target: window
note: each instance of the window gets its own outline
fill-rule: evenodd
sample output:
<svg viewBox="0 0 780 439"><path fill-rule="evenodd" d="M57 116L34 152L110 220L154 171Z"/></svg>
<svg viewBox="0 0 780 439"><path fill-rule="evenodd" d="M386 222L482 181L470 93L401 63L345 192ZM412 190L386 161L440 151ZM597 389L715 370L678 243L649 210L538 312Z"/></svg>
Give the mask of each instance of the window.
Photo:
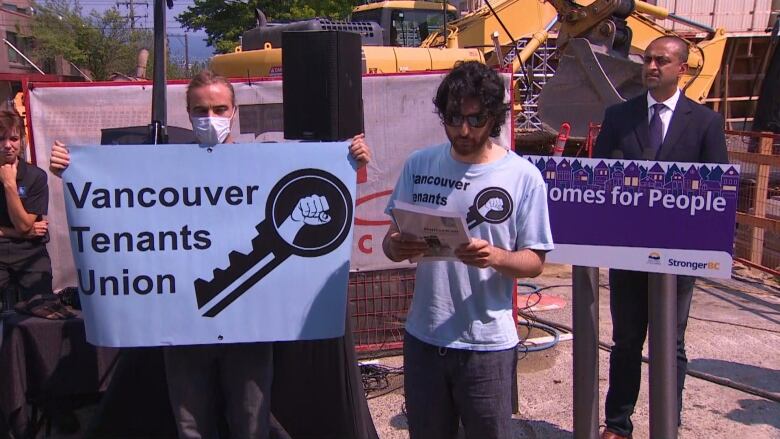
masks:
<svg viewBox="0 0 780 439"><path fill-rule="evenodd" d="M23 61L19 55L14 49L7 45L6 50L7 48L8 62L11 63L20 63ZM6 31L6 40L13 46L18 48L18 37L16 33L12 32Z"/></svg>
<svg viewBox="0 0 780 439"><path fill-rule="evenodd" d="M363 11L352 14L351 21L359 21L374 22L382 26L381 15L381 9L375 9L373 10Z"/></svg>
<svg viewBox="0 0 780 439"><path fill-rule="evenodd" d="M692 189L694 190L698 190L699 188L699 183L701 183L697 180L693 180L695 181L692 181Z"/></svg>
<svg viewBox="0 0 780 439"><path fill-rule="evenodd" d="M430 33L442 30L443 18L442 11L430 10L393 10L391 17L391 26L390 30L391 40L390 44L394 46L413 47L418 47L422 41L426 39ZM454 19L455 15L448 13L448 22Z"/></svg>
<svg viewBox="0 0 780 439"><path fill-rule="evenodd" d="M30 37L19 36L19 35L13 32L6 31L6 40L25 55L27 51L29 51L32 46ZM8 63L25 64L26 62L22 56L15 50L6 44Z"/></svg>

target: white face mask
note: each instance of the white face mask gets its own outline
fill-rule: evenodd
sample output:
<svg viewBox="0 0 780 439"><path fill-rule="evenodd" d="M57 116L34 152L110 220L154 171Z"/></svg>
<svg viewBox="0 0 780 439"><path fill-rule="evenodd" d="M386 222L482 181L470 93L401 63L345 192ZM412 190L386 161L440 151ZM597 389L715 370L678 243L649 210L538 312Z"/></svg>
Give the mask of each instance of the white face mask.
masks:
<svg viewBox="0 0 780 439"><path fill-rule="evenodd" d="M211 117L191 117L191 121L194 134L198 142L202 145L212 146L223 143L230 133L231 124L234 113L230 118L213 116Z"/></svg>

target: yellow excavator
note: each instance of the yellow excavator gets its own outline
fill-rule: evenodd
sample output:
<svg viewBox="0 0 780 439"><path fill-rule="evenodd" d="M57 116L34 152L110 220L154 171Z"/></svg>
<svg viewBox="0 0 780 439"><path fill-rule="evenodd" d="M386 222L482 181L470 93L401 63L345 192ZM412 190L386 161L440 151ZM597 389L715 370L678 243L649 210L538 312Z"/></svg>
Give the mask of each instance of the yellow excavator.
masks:
<svg viewBox="0 0 780 439"><path fill-rule="evenodd" d="M281 32L291 30L342 30L360 33L363 41L363 73L394 73L450 69L459 60L474 60L511 69L516 81L516 111L523 99L519 84L535 81L523 67L551 34L555 35L557 70L542 88L538 98L538 114L543 125L556 129L564 122L570 123L572 137L585 138L589 122L600 122L606 107L641 93L641 53L654 38L675 33L657 24L656 20L669 19L684 23L700 31L703 36L698 42L690 41L689 73L682 78L680 85L688 97L701 102L706 98L720 67L726 41L725 33L671 14L665 9L636 0L485 0L482 8L456 19L455 8L445 3L418 1L386 0L358 6L353 12L351 21L333 21L321 18L285 24L271 24L258 10L256 27L245 32L241 47L233 53L215 56L211 61L211 68L220 74L231 77L270 76L281 74Z"/></svg>
<svg viewBox="0 0 780 439"><path fill-rule="evenodd" d="M556 43L561 52L558 68L554 76L545 84L539 96L539 118L553 128L571 119L572 137L585 137L587 130L586 118L600 123L605 108L644 92L641 80L642 54L651 41L660 36L675 34L656 23L653 19L670 19L687 25L703 33L704 38L697 42L689 41L688 72L680 80L680 87L690 99L703 103L711 88L720 68L727 38L724 29L716 30L670 13L665 9L641 1L627 0L595 0L586 6L574 5L568 0L550 0L559 12L560 28Z"/></svg>
<svg viewBox="0 0 780 439"><path fill-rule="evenodd" d="M256 26L244 33L241 44L234 53L215 55L211 61L211 68L223 76L233 77L280 76L282 65L281 49L282 32L308 30L334 30L355 32L361 35L364 57L364 73L391 73L450 69L458 60L474 60L485 61L481 51L476 48L451 50L429 49L419 47L429 34L436 34L456 21L457 9L446 3L423 1L391 0L357 6L352 13L352 21L336 21L325 18L318 18L290 23L270 23L261 11L256 11Z"/></svg>

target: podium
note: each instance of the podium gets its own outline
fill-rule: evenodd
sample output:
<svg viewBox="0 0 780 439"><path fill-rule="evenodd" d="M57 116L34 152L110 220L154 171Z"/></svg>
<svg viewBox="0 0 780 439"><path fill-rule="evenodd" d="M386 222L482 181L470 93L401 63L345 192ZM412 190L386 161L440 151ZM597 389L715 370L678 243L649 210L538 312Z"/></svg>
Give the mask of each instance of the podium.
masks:
<svg viewBox="0 0 780 439"><path fill-rule="evenodd" d="M547 262L573 264L573 286L574 437L578 439L597 439L599 434L598 337L599 267L648 272L648 324L650 359L650 437L672 439L677 438L677 381L676 366L677 314L677 275L730 278L739 181L739 165L708 164L615 159L584 159L568 157L525 156L540 170L547 185L549 213L555 249L547 254Z"/></svg>
<svg viewBox="0 0 780 439"><path fill-rule="evenodd" d="M650 273L648 281L649 287L649 307L648 323L650 362L650 437L677 438L676 343L676 274ZM574 266L572 274L573 282L573 350L574 378L573 401L574 439L598 439L599 418L598 357L598 331L599 275L598 268L592 267Z"/></svg>

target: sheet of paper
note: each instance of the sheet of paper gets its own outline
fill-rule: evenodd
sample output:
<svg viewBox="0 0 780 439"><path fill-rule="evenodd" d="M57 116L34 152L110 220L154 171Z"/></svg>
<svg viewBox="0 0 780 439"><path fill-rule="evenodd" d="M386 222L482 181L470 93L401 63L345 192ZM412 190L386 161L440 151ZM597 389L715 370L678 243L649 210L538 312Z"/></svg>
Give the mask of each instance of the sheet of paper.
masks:
<svg viewBox="0 0 780 439"><path fill-rule="evenodd" d="M394 220L401 233L415 237L425 241L430 249L425 253L424 258L437 260L448 259L458 259L454 254L454 250L470 241L464 217L458 213L442 211L398 201L392 211Z"/></svg>

